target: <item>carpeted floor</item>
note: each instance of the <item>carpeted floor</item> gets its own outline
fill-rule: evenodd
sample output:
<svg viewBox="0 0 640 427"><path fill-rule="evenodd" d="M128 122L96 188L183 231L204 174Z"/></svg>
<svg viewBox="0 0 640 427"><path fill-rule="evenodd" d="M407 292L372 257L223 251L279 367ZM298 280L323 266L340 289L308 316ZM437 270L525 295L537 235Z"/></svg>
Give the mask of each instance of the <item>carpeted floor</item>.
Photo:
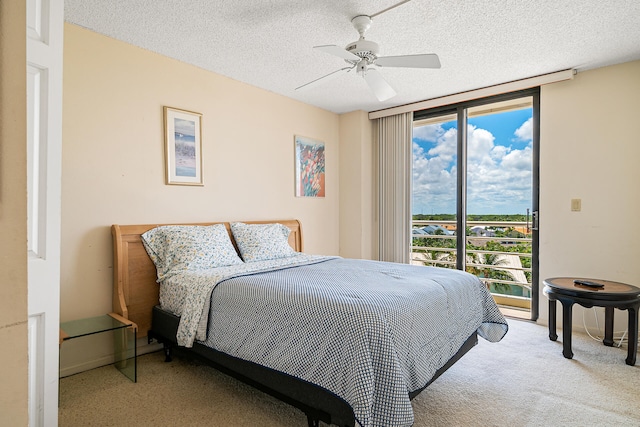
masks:
<svg viewBox="0 0 640 427"><path fill-rule="evenodd" d="M509 320L510 331L501 342L491 344L480 338L479 344L417 397L413 401L416 427L431 426L640 426L640 363L632 367L625 364L626 348L608 348L584 335L573 334L574 359L569 360L562 357L562 341L550 342L546 327L523 321ZM268 426L307 426L306 416L298 410L195 361L177 358L171 363L164 363L162 352L141 356L138 360L138 383L132 383L110 365L60 380L59 426Z"/></svg>

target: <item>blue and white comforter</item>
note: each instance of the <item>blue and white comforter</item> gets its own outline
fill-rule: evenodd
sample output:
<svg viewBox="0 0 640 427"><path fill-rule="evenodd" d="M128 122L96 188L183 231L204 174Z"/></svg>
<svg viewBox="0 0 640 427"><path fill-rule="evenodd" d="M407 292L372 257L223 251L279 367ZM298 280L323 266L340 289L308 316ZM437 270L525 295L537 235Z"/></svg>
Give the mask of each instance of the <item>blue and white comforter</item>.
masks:
<svg viewBox="0 0 640 427"><path fill-rule="evenodd" d="M383 262L302 255L289 259L180 274L165 281L161 286L161 305L181 317L179 344L190 346L194 337L215 349L287 373L331 390L351 405L357 420L363 426L409 426L413 424L413 411L408 395L428 383L434 373L448 361L474 331L489 341L499 341L507 331L507 324L486 288L476 277L461 271ZM209 319L208 333L197 332L198 325ZM189 308L189 301L198 301L199 307Z"/></svg>

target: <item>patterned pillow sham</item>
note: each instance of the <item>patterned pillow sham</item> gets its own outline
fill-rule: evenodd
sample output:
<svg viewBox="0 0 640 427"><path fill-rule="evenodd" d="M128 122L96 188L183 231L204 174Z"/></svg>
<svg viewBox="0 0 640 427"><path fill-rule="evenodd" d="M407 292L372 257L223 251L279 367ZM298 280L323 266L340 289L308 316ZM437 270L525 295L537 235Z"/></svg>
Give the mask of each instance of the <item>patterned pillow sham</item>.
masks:
<svg viewBox="0 0 640 427"><path fill-rule="evenodd" d="M148 254L156 266L159 281L163 280L166 276L176 272L187 270L196 270L243 264L238 255L223 224L216 224L209 226L191 226L183 225L157 227L148 231L141 235L142 242Z"/></svg>
<svg viewBox="0 0 640 427"><path fill-rule="evenodd" d="M249 262L290 257L298 253L289 245L288 240L290 230L287 226L278 223L266 224L248 224L237 222L231 224L231 230L243 261Z"/></svg>

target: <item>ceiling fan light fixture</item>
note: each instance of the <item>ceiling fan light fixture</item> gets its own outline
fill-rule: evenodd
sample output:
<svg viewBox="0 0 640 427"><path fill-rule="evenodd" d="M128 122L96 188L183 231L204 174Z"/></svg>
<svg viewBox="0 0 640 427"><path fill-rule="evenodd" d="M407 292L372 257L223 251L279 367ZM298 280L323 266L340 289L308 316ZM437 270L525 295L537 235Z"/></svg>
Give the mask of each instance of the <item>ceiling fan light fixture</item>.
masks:
<svg viewBox="0 0 640 427"><path fill-rule="evenodd" d="M362 59L361 61L357 63L356 68L356 73L364 78L366 75L368 65L368 63L366 59Z"/></svg>

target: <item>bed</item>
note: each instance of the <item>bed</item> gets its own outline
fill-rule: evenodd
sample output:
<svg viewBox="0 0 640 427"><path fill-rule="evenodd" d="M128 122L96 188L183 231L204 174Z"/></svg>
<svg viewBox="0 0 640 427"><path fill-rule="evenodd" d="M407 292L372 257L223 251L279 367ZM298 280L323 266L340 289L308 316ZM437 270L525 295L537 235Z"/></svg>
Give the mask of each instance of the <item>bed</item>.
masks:
<svg viewBox="0 0 640 427"><path fill-rule="evenodd" d="M412 425L413 417L410 401L458 360L476 344L478 334L491 341L499 341L509 328L487 290L477 278L457 271L334 257L320 257L304 254L301 224L297 219L232 223L113 225L114 263L113 311L138 324L138 334L163 343L169 361L172 349L178 347L205 360L217 369L299 408L306 414L310 426L319 426L319 421L340 426ZM164 251L188 230L213 230L226 236L231 246L196 257L189 256L188 269L182 257L177 269L164 268L174 251ZM260 239L282 240L279 245L254 251L255 231L264 232ZM393 290L387 292L388 283L376 284L380 277L393 284ZM419 283L426 282L426 272L435 291ZM209 270L208 263L221 266ZM452 277L464 284L454 285ZM470 296L476 302L466 303Z"/></svg>

